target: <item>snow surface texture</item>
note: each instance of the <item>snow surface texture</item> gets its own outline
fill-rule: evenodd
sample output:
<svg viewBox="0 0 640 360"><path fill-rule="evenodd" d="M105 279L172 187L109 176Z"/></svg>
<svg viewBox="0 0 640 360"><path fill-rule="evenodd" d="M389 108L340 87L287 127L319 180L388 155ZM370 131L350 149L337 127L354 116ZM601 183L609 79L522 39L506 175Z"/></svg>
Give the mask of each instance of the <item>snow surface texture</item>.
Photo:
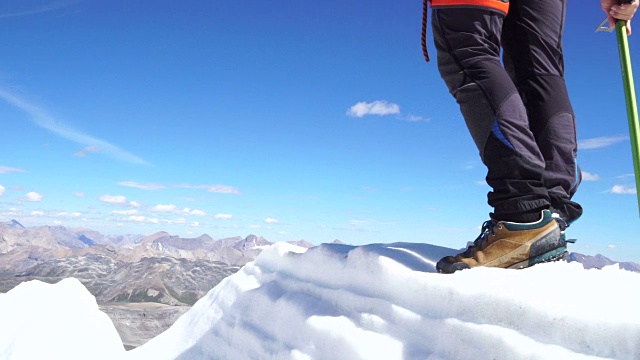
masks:
<svg viewBox="0 0 640 360"><path fill-rule="evenodd" d="M640 274L624 271L615 266L599 270L584 270L579 263L550 263L520 271L480 268L447 275L433 273L434 261L452 250L421 244L382 244L357 247L335 244L326 244L308 250L279 242L264 251L257 259L226 279L199 301L168 330L141 347L124 354L121 344L111 342L112 328L99 324L89 324L86 318L96 318L97 308L77 306L77 314L66 313L64 321L52 310L43 310L38 318L30 316L30 297L47 297L44 293L10 291L0 299L0 355L17 353L12 348L49 347L46 359L73 359L94 358L103 351L127 359L404 359L454 360L470 359L640 359L640 313L636 305L640 296ZM27 331L5 342L12 329L4 321L5 312L21 313L16 318L29 317L32 325L58 329L54 343L49 339L56 331L32 333ZM75 329L86 337L100 337L99 349L82 346L88 353L70 352L80 342L68 334L66 329ZM58 289L70 299L78 295L80 284L74 281L74 288Z"/></svg>
<svg viewBox="0 0 640 360"><path fill-rule="evenodd" d="M38 281L24 282L5 294L0 294L0 359L24 360L45 359L100 359L109 360L122 358L126 353L116 329L108 316L99 310L96 300L78 280L70 278L53 285Z"/></svg>

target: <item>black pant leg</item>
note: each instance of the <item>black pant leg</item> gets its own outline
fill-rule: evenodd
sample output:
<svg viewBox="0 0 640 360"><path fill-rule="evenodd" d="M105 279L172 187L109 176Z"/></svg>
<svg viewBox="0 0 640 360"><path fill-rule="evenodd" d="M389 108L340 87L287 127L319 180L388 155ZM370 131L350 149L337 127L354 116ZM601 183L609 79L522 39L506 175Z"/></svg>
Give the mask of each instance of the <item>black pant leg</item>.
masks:
<svg viewBox="0 0 640 360"><path fill-rule="evenodd" d="M452 95L456 98L471 134L480 152L483 162L487 167L487 182L493 189L488 195L488 202L494 209L494 217L498 219L514 219L522 213L533 213L549 206L549 196L543 182L544 160L529 126L526 110L515 85L500 62L500 40L504 18L504 14L484 9L463 7L434 9L432 19L434 38L437 51L439 70Z"/></svg>
<svg viewBox="0 0 640 360"><path fill-rule="evenodd" d="M502 42L504 49L504 63L519 92L527 110L530 127L545 161L544 183L549 193L552 209L570 222L578 218L582 213L582 207L571 200L577 189L581 179L577 161L577 147L575 118L564 79L564 64L562 44L566 6L566 0L511 0L509 13L505 20L502 35Z"/></svg>

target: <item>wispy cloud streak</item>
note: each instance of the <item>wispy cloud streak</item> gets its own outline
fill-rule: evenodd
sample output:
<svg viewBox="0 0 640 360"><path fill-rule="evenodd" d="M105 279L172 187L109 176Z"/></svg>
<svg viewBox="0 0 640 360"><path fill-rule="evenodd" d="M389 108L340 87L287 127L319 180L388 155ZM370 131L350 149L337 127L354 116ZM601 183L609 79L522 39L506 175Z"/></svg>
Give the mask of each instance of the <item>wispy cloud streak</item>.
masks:
<svg viewBox="0 0 640 360"><path fill-rule="evenodd" d="M590 150L603 148L608 147L621 142L628 140L630 138L627 136L608 136L604 137L599 137L587 139L582 140L578 142L578 150Z"/></svg>
<svg viewBox="0 0 640 360"><path fill-rule="evenodd" d="M213 193L236 194L241 194L241 192L236 188L232 186L224 185L220 184L210 185L198 185L182 184L172 186L176 188L193 189L204 189L208 192Z"/></svg>
<svg viewBox="0 0 640 360"><path fill-rule="evenodd" d="M22 8L7 12L3 13L0 13L0 18L7 18L29 16L52 12L68 8L80 2L78 1L69 1L53 2L53 3L35 6L26 1L22 1L16 2L21 4Z"/></svg>
<svg viewBox="0 0 640 360"><path fill-rule="evenodd" d="M48 114L43 110L37 106L28 102L21 98L3 89L0 89L0 97L9 104L25 112L30 116L30 120L35 124L63 138L91 148L117 159L130 163L150 166L151 164L141 158L126 151L108 142L83 133L59 121Z"/></svg>
<svg viewBox="0 0 640 360"><path fill-rule="evenodd" d="M16 168L5 166L0 166L0 174L8 174L21 172L25 172L25 170L24 169Z"/></svg>
<svg viewBox="0 0 640 360"><path fill-rule="evenodd" d="M621 195L630 194L637 194L637 192L636 188L624 185L615 185L608 191L612 194L623 194Z"/></svg>
<svg viewBox="0 0 640 360"><path fill-rule="evenodd" d="M121 181L117 183L117 184L121 186L130 187L136 188L144 190L160 190L165 188L167 187L163 185L158 183L141 183L133 181Z"/></svg>

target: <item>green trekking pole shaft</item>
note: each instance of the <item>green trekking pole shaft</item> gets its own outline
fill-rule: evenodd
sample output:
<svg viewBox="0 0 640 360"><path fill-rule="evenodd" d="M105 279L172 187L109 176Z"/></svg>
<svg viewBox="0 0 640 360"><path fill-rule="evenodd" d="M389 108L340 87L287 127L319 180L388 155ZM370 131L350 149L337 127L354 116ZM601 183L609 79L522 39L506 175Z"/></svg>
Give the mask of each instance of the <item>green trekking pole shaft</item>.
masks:
<svg viewBox="0 0 640 360"><path fill-rule="evenodd" d="M640 129L635 91L627 36L626 21L616 21L616 29L623 81L627 110L631 141L635 175L636 188L638 199L638 205L640 210Z"/></svg>

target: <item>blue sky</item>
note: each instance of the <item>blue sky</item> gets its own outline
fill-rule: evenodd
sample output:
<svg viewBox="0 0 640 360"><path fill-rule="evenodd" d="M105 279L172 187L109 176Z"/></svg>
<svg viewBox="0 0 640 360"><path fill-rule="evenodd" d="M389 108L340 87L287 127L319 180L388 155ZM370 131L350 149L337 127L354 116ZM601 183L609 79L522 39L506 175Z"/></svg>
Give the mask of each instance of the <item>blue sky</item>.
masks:
<svg viewBox="0 0 640 360"><path fill-rule="evenodd" d="M192 238L205 232L215 238L256 234L275 242L304 239L316 243L338 240L353 244L406 241L461 247L476 237L490 210L486 202L485 172L456 105L439 76L435 62L425 63L420 48L421 1L171 1L79 1L9 0L0 4L0 107L4 150L0 156L0 220L17 219L27 226L47 224L90 228L108 234L168 232ZM597 2L569 2L565 37L566 76L578 122L579 160L586 177L575 199L585 206L585 216L571 227L568 236L580 239L571 250L592 254L601 253L619 260L640 261L640 224L615 35L593 31L604 17ZM638 35L629 38L634 66L639 70ZM436 53L429 36L431 57Z"/></svg>

